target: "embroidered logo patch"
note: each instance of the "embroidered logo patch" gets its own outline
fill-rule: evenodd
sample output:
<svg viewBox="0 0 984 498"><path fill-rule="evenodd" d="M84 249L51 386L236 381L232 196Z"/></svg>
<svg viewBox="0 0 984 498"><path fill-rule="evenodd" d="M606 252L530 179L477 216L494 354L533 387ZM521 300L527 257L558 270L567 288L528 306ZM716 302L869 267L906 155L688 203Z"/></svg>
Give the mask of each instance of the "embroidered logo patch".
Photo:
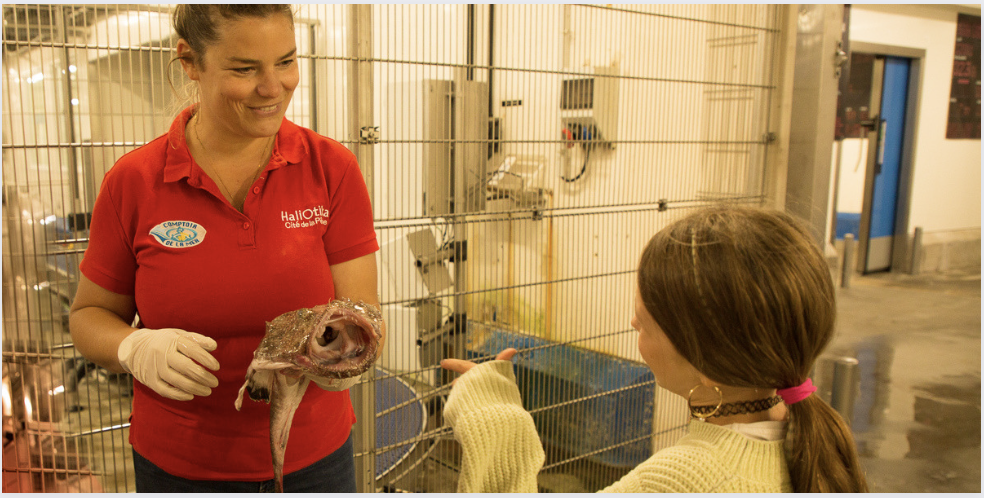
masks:
<svg viewBox="0 0 984 498"><path fill-rule="evenodd" d="M305 209L299 209L292 212L284 211L281 212L281 219L284 223L285 228L302 228L320 225L327 226L328 222L329 212L322 204Z"/></svg>
<svg viewBox="0 0 984 498"><path fill-rule="evenodd" d="M166 247L181 248L188 248L199 244L204 240L206 233L206 229L202 226L194 222L188 221L167 221L157 225L150 231L150 235L154 236L157 241Z"/></svg>

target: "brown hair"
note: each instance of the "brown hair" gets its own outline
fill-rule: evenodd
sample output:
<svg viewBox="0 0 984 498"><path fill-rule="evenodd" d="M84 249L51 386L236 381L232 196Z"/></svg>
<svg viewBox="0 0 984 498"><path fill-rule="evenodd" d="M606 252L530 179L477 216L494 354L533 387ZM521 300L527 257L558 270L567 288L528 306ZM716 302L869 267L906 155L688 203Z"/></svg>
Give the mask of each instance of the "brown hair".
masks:
<svg viewBox="0 0 984 498"><path fill-rule="evenodd" d="M291 6L284 4L181 4L176 7L172 14L172 24L175 32L190 45L193 51L194 62L197 66L202 64L204 55L208 47L219 41L219 21L233 21L247 17L262 18L278 14L285 15L293 26L294 18Z"/></svg>
<svg viewBox="0 0 984 498"><path fill-rule="evenodd" d="M192 49L192 55L184 59L204 69L204 54L209 47L220 40L219 25L221 21L233 21L247 17L263 18L278 14L286 16L292 26L294 22L294 14L291 6L284 4L180 4L172 11L172 25L178 36L186 41ZM173 81L171 71L168 71L168 80L173 92L178 93ZM176 55L169 63L169 66L182 58ZM185 88L186 93L191 94L195 92Z"/></svg>
<svg viewBox="0 0 984 498"><path fill-rule="evenodd" d="M708 378L729 386L783 389L800 385L807 379L815 361L832 337L836 311L833 285L828 265L805 227L785 213L745 207L720 206L690 214L656 234L645 248L639 264L638 283L644 305L679 353ZM787 462L795 492L863 492L868 491L850 428L831 407L815 395L789 406L790 422L786 438Z"/></svg>

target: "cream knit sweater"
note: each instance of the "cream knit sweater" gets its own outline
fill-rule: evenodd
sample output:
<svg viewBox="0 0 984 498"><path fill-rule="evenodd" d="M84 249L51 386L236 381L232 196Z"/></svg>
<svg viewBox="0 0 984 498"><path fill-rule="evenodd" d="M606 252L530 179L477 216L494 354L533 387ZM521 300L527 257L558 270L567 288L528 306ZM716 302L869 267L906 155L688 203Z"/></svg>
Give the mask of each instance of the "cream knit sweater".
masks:
<svg viewBox="0 0 984 498"><path fill-rule="evenodd" d="M458 492L537 492L537 473L544 463L544 453L531 416L524 410L510 361L491 361L475 366L456 381L444 410L445 418L463 449L463 458L458 487ZM612 493L673 492L701 493L708 492L749 493L770 492L792 492L782 441L760 441L749 439L734 431L695 420L690 424L689 431L676 445L659 451L602 492Z"/></svg>

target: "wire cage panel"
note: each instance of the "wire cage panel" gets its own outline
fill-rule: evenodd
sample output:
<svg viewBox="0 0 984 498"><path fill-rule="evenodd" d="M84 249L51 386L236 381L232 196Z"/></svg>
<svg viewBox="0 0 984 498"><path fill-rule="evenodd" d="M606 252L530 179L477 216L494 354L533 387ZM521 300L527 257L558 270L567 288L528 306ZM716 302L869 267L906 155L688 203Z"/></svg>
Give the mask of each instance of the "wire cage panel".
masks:
<svg viewBox="0 0 984 498"><path fill-rule="evenodd" d="M630 328L638 255L653 233L691 210L713 202L762 203L776 75L774 68L784 7L765 5L294 5L300 79L286 117L342 143L357 154L371 194L378 241L379 293L390 336L377 366L355 390L359 417L357 458L365 490L454 491L460 453L440 415L452 378L437 365L446 356L486 360L508 344L521 350L516 364L525 406L533 413L548 455L539 483L546 491L595 491L613 482L639 461L682 435L687 413L679 398L659 389L638 353L636 332ZM174 115L197 98L175 57L169 5L64 5L4 5L3 68L3 355L4 409L4 491L134 491L127 432L132 379L100 369L74 351L67 325L67 314L78 280L78 264L88 241L88 220L103 177L118 158L166 132Z"/></svg>

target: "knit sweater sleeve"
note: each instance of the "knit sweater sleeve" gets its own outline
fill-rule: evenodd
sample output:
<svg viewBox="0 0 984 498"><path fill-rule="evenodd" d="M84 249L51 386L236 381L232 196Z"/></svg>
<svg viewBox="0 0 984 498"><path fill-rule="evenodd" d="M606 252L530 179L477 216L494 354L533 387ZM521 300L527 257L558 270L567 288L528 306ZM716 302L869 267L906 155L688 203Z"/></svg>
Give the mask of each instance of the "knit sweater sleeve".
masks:
<svg viewBox="0 0 984 498"><path fill-rule="evenodd" d="M692 448L670 447L654 455L614 483L601 491L603 493L701 493L713 491L729 478L717 469L708 466L709 454L705 450Z"/></svg>
<svg viewBox="0 0 984 498"><path fill-rule="evenodd" d="M463 454L457 492L482 493L515 492L537 492L537 476L544 462L544 453L532 418L524 408L512 369L512 362L498 360L479 364L457 379L444 409L445 420L453 429L455 439L461 444Z"/></svg>

